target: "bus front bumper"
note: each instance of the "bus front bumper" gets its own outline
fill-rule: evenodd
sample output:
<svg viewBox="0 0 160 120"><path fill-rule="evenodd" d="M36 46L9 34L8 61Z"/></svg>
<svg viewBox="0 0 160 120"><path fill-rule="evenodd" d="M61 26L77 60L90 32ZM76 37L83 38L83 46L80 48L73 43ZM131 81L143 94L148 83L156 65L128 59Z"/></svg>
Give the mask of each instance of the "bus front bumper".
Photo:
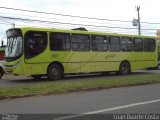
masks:
<svg viewBox="0 0 160 120"><path fill-rule="evenodd" d="M5 72L7 73L11 73L17 68L19 68L17 67L21 65L21 62L17 62L17 63L13 65L7 64L5 66Z"/></svg>

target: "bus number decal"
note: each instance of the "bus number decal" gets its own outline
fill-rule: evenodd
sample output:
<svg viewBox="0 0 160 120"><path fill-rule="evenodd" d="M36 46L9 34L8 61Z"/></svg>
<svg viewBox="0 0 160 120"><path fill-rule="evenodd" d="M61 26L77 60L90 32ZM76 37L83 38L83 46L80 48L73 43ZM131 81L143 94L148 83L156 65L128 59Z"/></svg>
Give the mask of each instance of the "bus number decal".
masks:
<svg viewBox="0 0 160 120"><path fill-rule="evenodd" d="M105 59L110 59L115 57L115 54L110 54L106 56Z"/></svg>

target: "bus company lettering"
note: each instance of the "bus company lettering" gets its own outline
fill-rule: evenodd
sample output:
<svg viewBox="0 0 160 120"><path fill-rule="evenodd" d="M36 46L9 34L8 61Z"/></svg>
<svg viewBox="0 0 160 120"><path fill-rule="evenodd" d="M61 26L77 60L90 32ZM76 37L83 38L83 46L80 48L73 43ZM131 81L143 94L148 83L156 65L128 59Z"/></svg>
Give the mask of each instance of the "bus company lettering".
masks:
<svg viewBox="0 0 160 120"><path fill-rule="evenodd" d="M110 54L106 56L105 59L110 59L116 56L115 54Z"/></svg>

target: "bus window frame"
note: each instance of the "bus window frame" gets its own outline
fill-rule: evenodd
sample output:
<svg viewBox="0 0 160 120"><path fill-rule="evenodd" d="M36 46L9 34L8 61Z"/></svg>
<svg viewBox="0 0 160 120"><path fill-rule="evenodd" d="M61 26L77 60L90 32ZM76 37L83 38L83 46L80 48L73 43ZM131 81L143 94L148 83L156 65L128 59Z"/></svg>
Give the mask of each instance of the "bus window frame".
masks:
<svg viewBox="0 0 160 120"><path fill-rule="evenodd" d="M133 43L133 38L131 37L126 36L128 37L123 36L125 37L120 37L121 51L124 52L132 52L134 50ZM132 42L130 43L122 43L122 40L126 40L124 39L128 39L128 40ZM125 48L125 49L122 47L130 47L131 49L130 50Z"/></svg>
<svg viewBox="0 0 160 120"><path fill-rule="evenodd" d="M144 52L154 52L156 47L156 40L152 38L144 38L143 47ZM150 45L148 48L148 43L152 43L150 42L151 40L155 42L151 45L153 46ZM146 45L146 41L150 41L147 43ZM149 48L150 47L152 48ZM147 49L146 50L146 48L147 48Z"/></svg>
<svg viewBox="0 0 160 120"><path fill-rule="evenodd" d="M108 37L109 36L101 35L92 35L91 38L91 42L90 46L92 51L97 52L104 52L108 51L109 42ZM103 42L97 42L98 41L101 41L97 39L93 39L93 37L103 37L103 39L104 37ZM106 49L100 50L99 49L98 45L105 45L106 47ZM93 49L93 45L96 45L96 49ZM93 41L97 41L96 42L93 42Z"/></svg>
<svg viewBox="0 0 160 120"><path fill-rule="evenodd" d="M90 35L88 34L84 34L72 33L71 36L70 40L71 42L71 47L72 51L85 51L83 52L87 51L86 52L90 51L90 45L91 47L90 42ZM83 42L83 40L79 42L76 41L74 43L72 38L74 38L72 36L76 35L80 35L87 36L88 40L88 42ZM85 43L88 43L88 49L84 49L84 50L80 48L80 42L82 45L82 41L85 46ZM79 43L79 47L76 48L78 49L73 48L73 44L78 44ZM85 41L86 41L86 40L85 39Z"/></svg>
<svg viewBox="0 0 160 120"><path fill-rule="evenodd" d="M108 36L109 43L108 50L110 52L120 52L121 50L120 37L121 36ZM114 44L116 43L112 44L111 43L111 38L114 37L115 37L119 39L118 41L120 42L118 43ZM119 47L119 49L118 50L112 49L113 47L111 46L115 46L115 45ZM110 48L111 48L111 49L110 50Z"/></svg>
<svg viewBox="0 0 160 120"><path fill-rule="evenodd" d="M47 49L48 43L48 33L45 31L27 31L24 36L24 45L25 43L24 48L24 54L26 59L30 59L37 56L37 55L41 54ZM33 37L33 34L38 34L36 35L40 34L44 37L43 38L43 43L46 43L44 44L40 43L40 41L34 39L39 36L35 36L35 38L32 37L31 39L26 35L30 34L28 33L32 34ZM42 51L37 52L39 51L36 51L36 47L37 48L39 49L39 48L38 44L34 43L32 45L36 45L34 46L32 46L34 50L35 49L34 51L31 50L31 45L29 42L32 41L33 43L33 41L43 45L44 47L40 50ZM28 43L30 46L27 46ZM29 51L32 51L32 52L29 53ZM44 34L42 35L41 33L42 33ZM44 35L45 33L45 36L43 36ZM30 39L30 41L28 40ZM40 40L40 37L39 38ZM41 39L42 41L42 38Z"/></svg>
<svg viewBox="0 0 160 120"><path fill-rule="evenodd" d="M49 35L49 40L50 44L49 47L51 51L70 51L71 49L71 37L70 33L58 32L50 32ZM54 37L54 34L60 34L58 35L62 34L65 35L63 34L68 35L69 39L69 41L70 42L65 42L65 49L63 49L63 47L64 43L62 41L62 49L55 49L51 48L54 46L52 46L52 42L50 42L55 40L51 40L51 37ZM66 49L66 44L68 43L69 45L69 49ZM66 41L66 40L65 39L65 41Z"/></svg>
<svg viewBox="0 0 160 120"><path fill-rule="evenodd" d="M144 44L143 46L144 42L144 39L139 37L133 37L134 50L134 52L143 52L144 50ZM142 43L140 47L141 49L139 51L139 47L137 50L136 46L137 47L136 45L138 44L139 46L139 43L135 43L136 38L138 40L139 38L142 42Z"/></svg>

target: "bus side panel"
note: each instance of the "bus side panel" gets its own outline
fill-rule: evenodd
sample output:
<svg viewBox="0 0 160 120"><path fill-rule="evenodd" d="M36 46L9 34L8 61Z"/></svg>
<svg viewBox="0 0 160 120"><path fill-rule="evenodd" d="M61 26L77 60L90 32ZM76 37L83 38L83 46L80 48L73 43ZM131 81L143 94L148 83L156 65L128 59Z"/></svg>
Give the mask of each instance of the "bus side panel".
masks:
<svg viewBox="0 0 160 120"><path fill-rule="evenodd" d="M154 52L104 52L80 51L53 51L55 52L47 51L49 52L45 52L39 55L34 58L29 59L25 59L26 63L27 63L25 68L28 73L28 74L32 75L41 74L47 74L47 69L49 65L50 64L56 61L57 61L63 64L65 74L66 73L86 73L93 72L112 71L118 71L119 69L120 63L125 60L126 60L130 63L131 67L131 70L147 68L148 67L156 65L155 58L156 60L156 56Z"/></svg>
<svg viewBox="0 0 160 120"><path fill-rule="evenodd" d="M81 68L80 63L75 63L77 62L69 63L70 62L66 63L63 64L64 68L64 72L67 73L80 73L81 72Z"/></svg>
<svg viewBox="0 0 160 120"><path fill-rule="evenodd" d="M119 62L93 62L89 63L81 63L81 72L96 72L111 71L118 71L119 67Z"/></svg>
<svg viewBox="0 0 160 120"><path fill-rule="evenodd" d="M130 57L131 65L132 69L131 67L132 70L141 69L152 67L157 65L157 53L155 52L135 52L130 55L133 57Z"/></svg>
<svg viewBox="0 0 160 120"><path fill-rule="evenodd" d="M26 71L28 75L33 75L46 74L45 70L46 72L46 70L44 66L45 66L45 65L41 63L42 64L26 64L25 71Z"/></svg>
<svg viewBox="0 0 160 120"><path fill-rule="evenodd" d="M119 66L122 60L123 60L121 56L121 55L115 53L105 52L73 52L73 54L69 57L68 62L69 60L68 67L66 63L65 66L65 71L66 73L70 73L85 72L85 73L89 72L93 72L110 71L117 71L119 70ZM125 57L129 56L127 55L129 54L125 55L123 56Z"/></svg>

